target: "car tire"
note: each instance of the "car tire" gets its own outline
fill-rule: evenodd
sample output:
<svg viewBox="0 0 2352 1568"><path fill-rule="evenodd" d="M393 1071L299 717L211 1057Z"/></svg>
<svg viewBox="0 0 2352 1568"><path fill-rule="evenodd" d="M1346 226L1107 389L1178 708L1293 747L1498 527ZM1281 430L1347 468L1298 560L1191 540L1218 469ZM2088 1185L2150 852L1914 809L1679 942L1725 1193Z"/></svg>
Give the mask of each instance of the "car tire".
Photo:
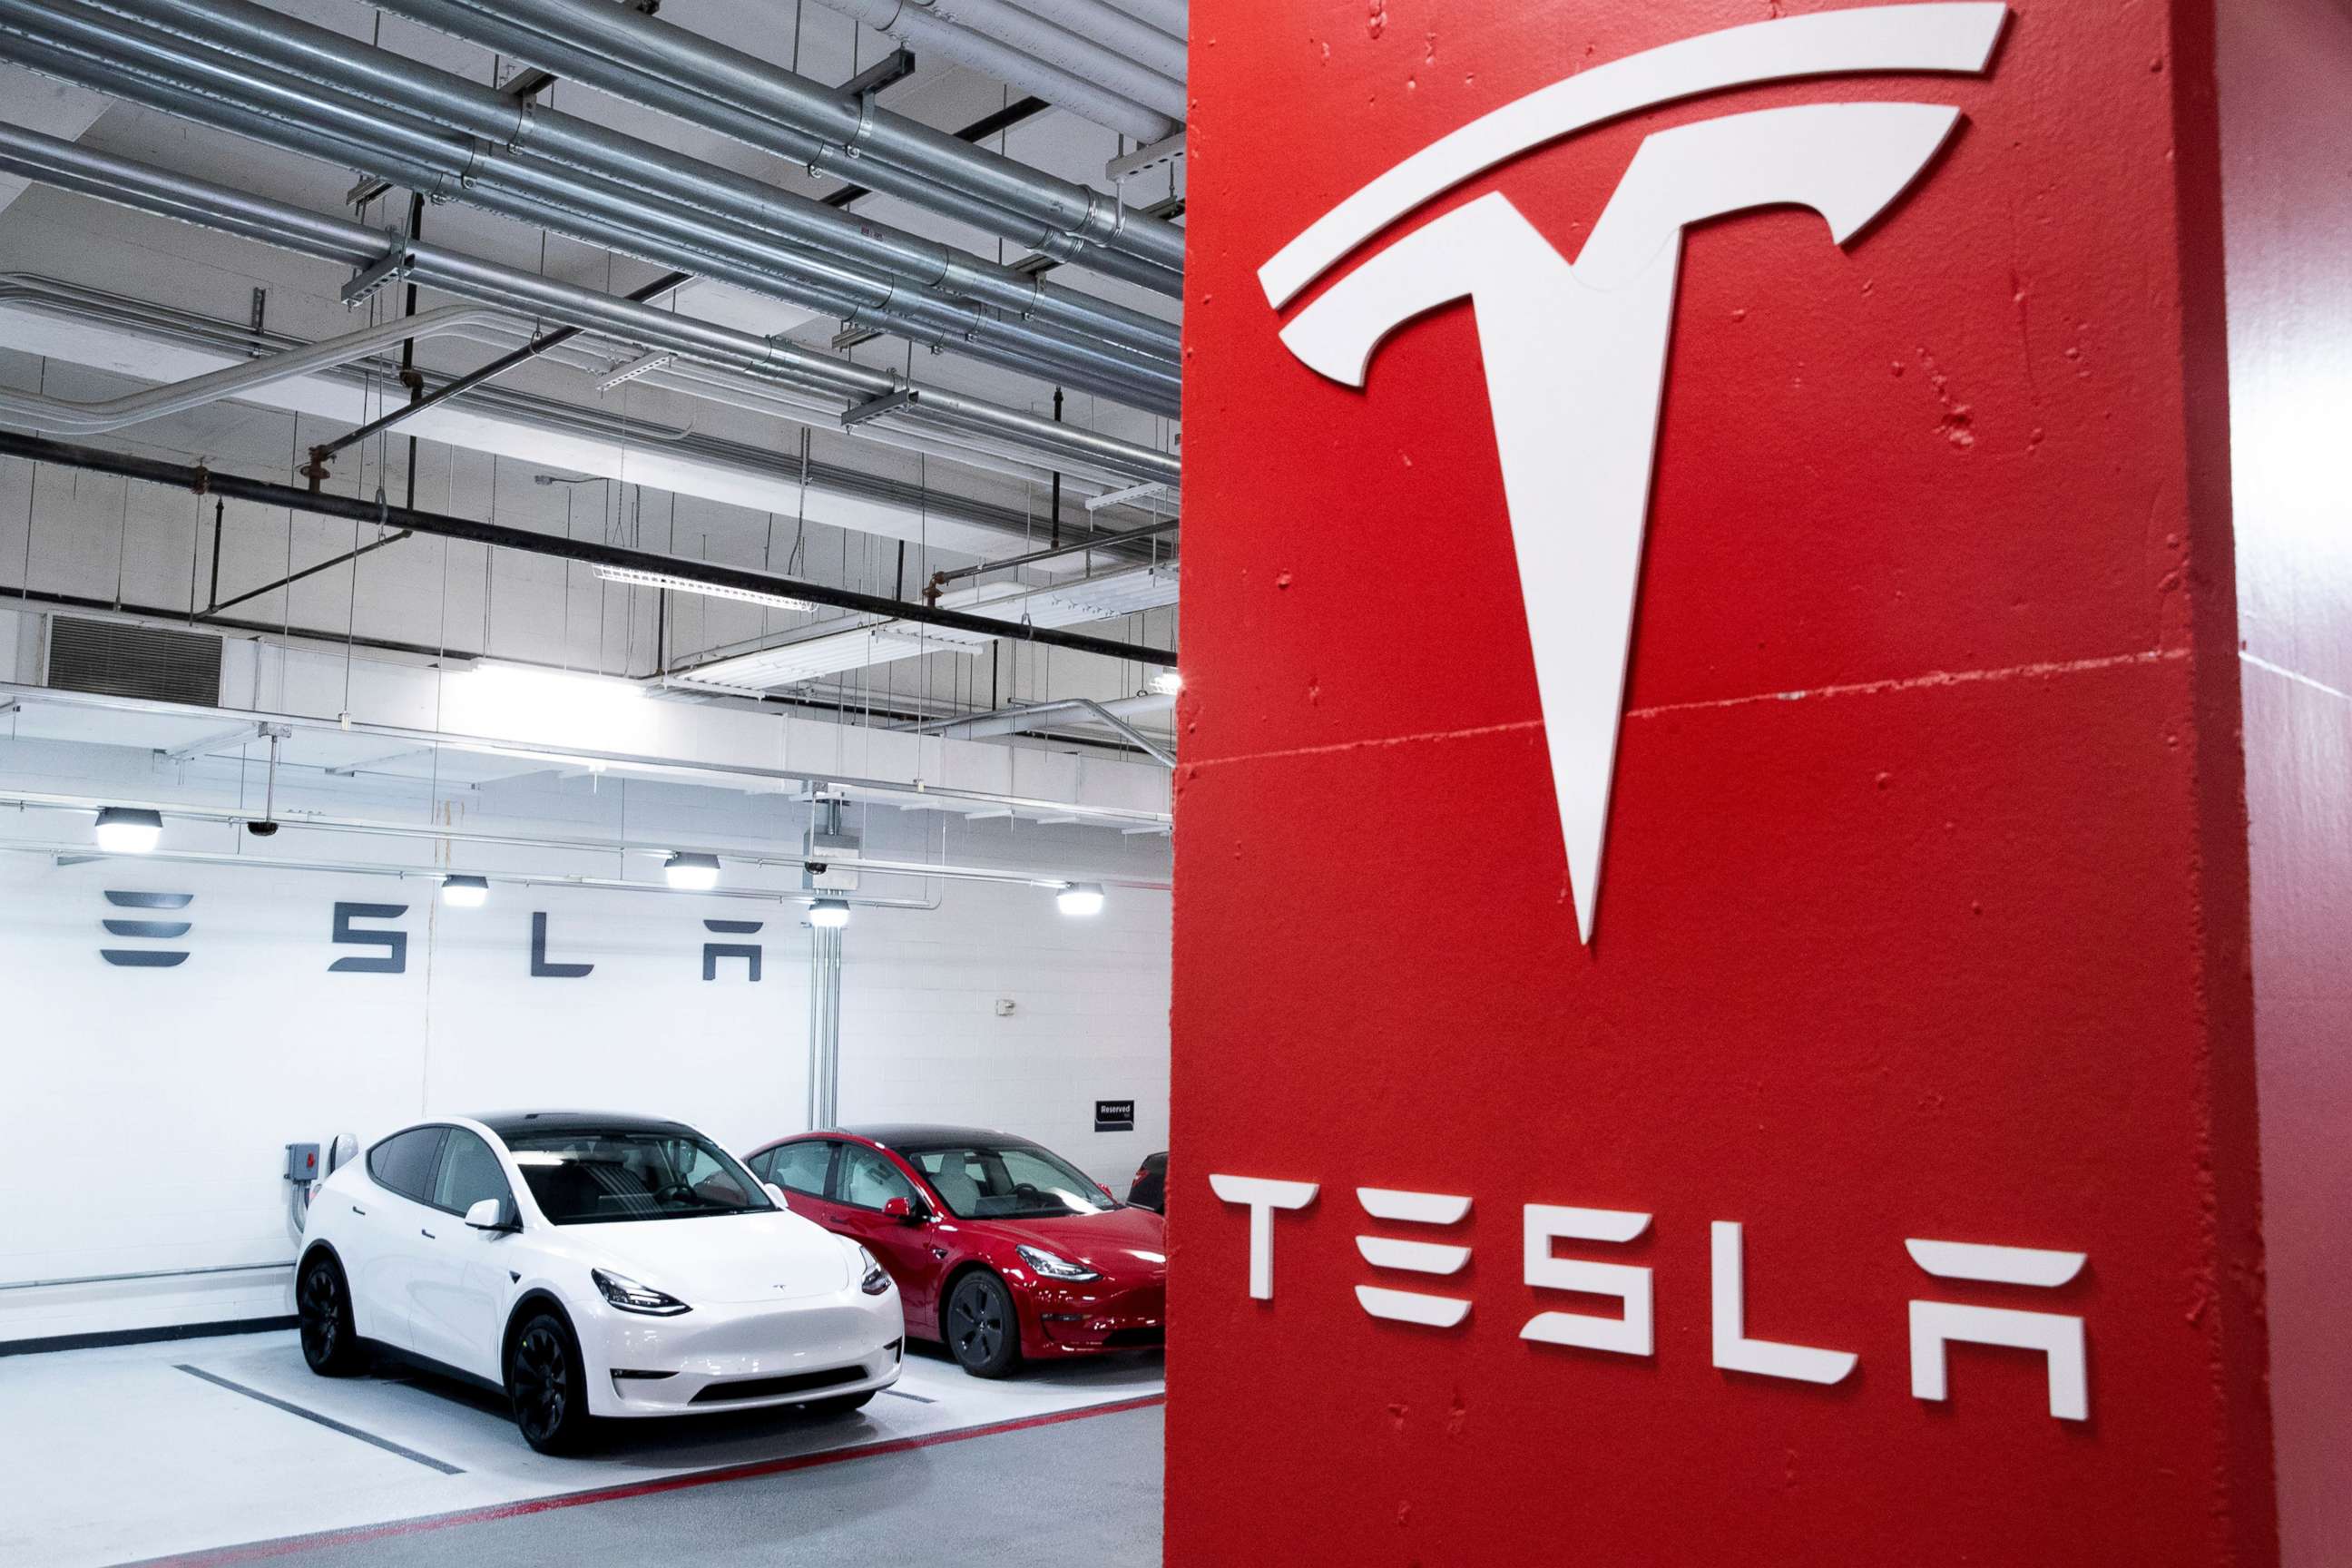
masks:
<svg viewBox="0 0 2352 1568"><path fill-rule="evenodd" d="M301 1347L307 1365L317 1375L335 1377L351 1376L366 1369L369 1358L356 1331L348 1283L334 1254L320 1247L305 1259L298 1274L295 1291Z"/></svg>
<svg viewBox="0 0 2352 1568"><path fill-rule="evenodd" d="M588 1408L586 1370L572 1328L558 1314L541 1309L526 1319L511 1336L507 1355L507 1385L518 1426L526 1442L536 1451L552 1456L583 1452L590 1443L594 1424Z"/></svg>
<svg viewBox="0 0 2352 1568"><path fill-rule="evenodd" d="M961 1278L950 1294L944 1324L949 1349L968 1374L992 1379L1006 1376L1018 1367L1021 1355L1019 1323L1009 1288L992 1273L978 1269Z"/></svg>
<svg viewBox="0 0 2352 1568"><path fill-rule="evenodd" d="M861 1393L812 1401L803 1407L808 1414L818 1418L826 1418L851 1414L863 1408L873 1400L878 1391L869 1390Z"/></svg>

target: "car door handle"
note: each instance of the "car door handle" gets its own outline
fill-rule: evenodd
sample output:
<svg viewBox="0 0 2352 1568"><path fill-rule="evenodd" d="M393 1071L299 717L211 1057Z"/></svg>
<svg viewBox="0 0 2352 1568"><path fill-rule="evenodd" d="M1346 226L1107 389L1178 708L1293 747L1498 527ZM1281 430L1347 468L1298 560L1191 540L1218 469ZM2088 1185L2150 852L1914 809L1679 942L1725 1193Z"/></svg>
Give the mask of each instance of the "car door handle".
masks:
<svg viewBox="0 0 2352 1568"><path fill-rule="evenodd" d="M367 1211L356 1205L351 1205L351 1211L353 1215L365 1217Z"/></svg>
<svg viewBox="0 0 2352 1568"><path fill-rule="evenodd" d="M420 1235L428 1239L437 1239L433 1232L428 1229L420 1228Z"/></svg>

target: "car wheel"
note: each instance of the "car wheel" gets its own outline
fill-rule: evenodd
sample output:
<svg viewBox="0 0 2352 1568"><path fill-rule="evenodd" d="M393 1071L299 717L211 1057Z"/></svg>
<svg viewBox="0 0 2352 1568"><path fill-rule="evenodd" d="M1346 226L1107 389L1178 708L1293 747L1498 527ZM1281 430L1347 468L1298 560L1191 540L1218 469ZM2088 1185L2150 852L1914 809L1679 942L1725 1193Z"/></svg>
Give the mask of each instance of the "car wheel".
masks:
<svg viewBox="0 0 2352 1568"><path fill-rule="evenodd" d="M593 1424L588 1409L584 1366L572 1328L561 1317L543 1311L529 1319L512 1339L508 1358L508 1384L519 1429L532 1449L550 1455L580 1452L588 1442Z"/></svg>
<svg viewBox="0 0 2352 1568"><path fill-rule="evenodd" d="M1020 1360L1019 1327L1009 1289L992 1273L976 1271L962 1278L951 1293L946 1316L948 1345L958 1362L971 1375L997 1379L1013 1372Z"/></svg>
<svg viewBox="0 0 2352 1568"><path fill-rule="evenodd" d="M877 1391L868 1390L862 1393L812 1401L804 1407L811 1415L822 1418L850 1414L861 1409L871 1402Z"/></svg>
<svg viewBox="0 0 2352 1568"><path fill-rule="evenodd" d="M324 1376L349 1376L364 1369L367 1358L355 1329L349 1291L343 1273L332 1254L321 1249L306 1261L298 1279L296 1296L300 1342L306 1363L313 1373Z"/></svg>

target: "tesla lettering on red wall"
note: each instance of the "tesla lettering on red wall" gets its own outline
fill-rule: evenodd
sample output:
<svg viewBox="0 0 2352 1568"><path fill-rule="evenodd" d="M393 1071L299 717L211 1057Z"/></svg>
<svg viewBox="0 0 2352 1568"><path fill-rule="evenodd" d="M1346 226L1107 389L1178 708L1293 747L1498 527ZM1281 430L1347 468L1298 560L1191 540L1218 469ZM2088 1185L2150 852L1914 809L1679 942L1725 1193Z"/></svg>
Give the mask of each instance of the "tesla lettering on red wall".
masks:
<svg viewBox="0 0 2352 1568"><path fill-rule="evenodd" d="M1623 1245L1650 1230L1650 1213L1530 1204L1522 1208L1523 1279L1528 1288L1614 1300L1622 1305L1616 1317L1554 1309L1536 1313L1517 1331L1523 1341L1645 1358L1655 1354L1652 1272L1648 1268L1556 1255L1557 1244ZM1912 1394L1923 1402L1948 1397L1947 1346L1963 1342L2037 1352L2047 1361L2049 1415L2063 1420L2086 1421L2089 1404L2084 1323L2080 1316L1914 1298L1907 1303ZM1843 1381L1860 1363L1855 1352L1751 1338L1745 1332L1744 1226L1719 1220L1711 1225L1712 1363L1720 1369L1825 1386ZM1360 1233L1354 1244L1377 1281L1354 1287L1359 1304L1371 1317L1438 1330L1460 1329L1471 1316L1472 1299L1443 1289L1403 1289L1406 1275L1438 1280L1460 1274L1471 1260L1472 1247L1454 1242ZM2088 1260L2084 1253L1909 1237L1903 1245L1920 1270L1935 1279L2038 1289L2062 1288L2078 1277ZM1274 1300L1276 1213L1305 1209L1318 1198L1318 1183L1213 1173L1208 1180L1217 1198L1249 1211L1248 1296ZM1359 1186L1355 1198L1366 1217L1387 1226L1452 1227L1468 1218L1472 1196Z"/></svg>
<svg viewBox="0 0 2352 1568"><path fill-rule="evenodd" d="M1797 106L1732 114L1658 132L1645 139L1572 262L1500 191L1470 201L1388 245L1311 302L1279 334L1294 356L1331 381L1360 388L1381 340L1426 311L1466 298L1473 305L1522 593L1529 607L1528 628L1580 940L1591 943L1684 231L1706 219L1761 206L1792 205L1820 213L1841 247L1885 211L1924 171L1959 121L1958 110L1936 104L1873 101ZM1453 188L1536 147L1613 119L1696 95L1777 80L1880 72L1984 73L2009 12L2002 3L1906 4L1773 20L1698 36L1583 71L1492 111L1391 167L1307 226L1259 269L1266 300L1278 311L1366 240Z"/></svg>

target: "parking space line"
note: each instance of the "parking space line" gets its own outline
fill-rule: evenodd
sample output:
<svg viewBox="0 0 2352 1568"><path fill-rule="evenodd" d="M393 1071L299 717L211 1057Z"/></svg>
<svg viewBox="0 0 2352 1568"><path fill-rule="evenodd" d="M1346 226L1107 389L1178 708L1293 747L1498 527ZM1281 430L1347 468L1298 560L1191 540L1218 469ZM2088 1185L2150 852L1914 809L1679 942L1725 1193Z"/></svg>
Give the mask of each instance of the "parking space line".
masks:
<svg viewBox="0 0 2352 1568"><path fill-rule="evenodd" d="M527 1499L373 1525L364 1525L142 1560L121 1568L219 1568L478 1522L489 1522L594 1503L607 1502L904 1453L955 1442L1164 1405L1166 1394L1155 1394L934 1433L566 1493Z"/></svg>
<svg viewBox="0 0 2352 1568"><path fill-rule="evenodd" d="M895 1388L887 1388L879 1391L885 1394L928 1405L937 1403L935 1399Z"/></svg>
<svg viewBox="0 0 2352 1568"><path fill-rule="evenodd" d="M175 1369L235 1393L371 1445L446 1475L460 1475L466 1473L460 1468L396 1443L190 1364L175 1363Z"/></svg>

